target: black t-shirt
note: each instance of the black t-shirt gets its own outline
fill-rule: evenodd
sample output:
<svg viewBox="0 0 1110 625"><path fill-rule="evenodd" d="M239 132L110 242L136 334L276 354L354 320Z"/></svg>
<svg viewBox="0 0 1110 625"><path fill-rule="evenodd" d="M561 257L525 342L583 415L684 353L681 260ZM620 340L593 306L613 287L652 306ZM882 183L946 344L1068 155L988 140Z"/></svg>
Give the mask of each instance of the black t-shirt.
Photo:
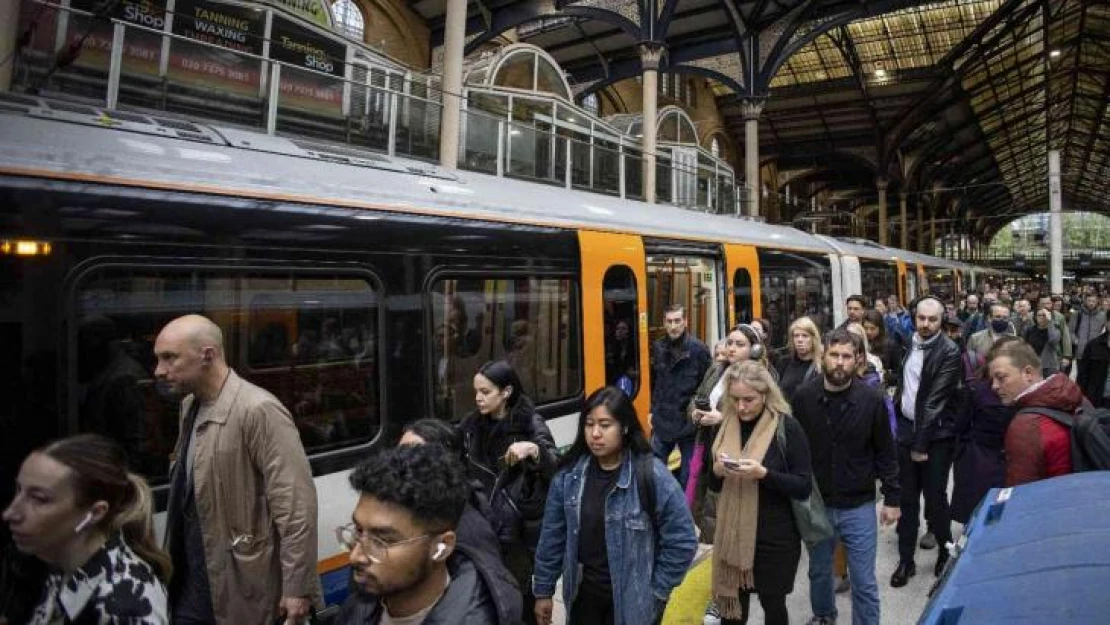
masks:
<svg viewBox="0 0 1110 625"><path fill-rule="evenodd" d="M838 392L834 392L825 388L824 391L826 402L827 417L830 424L834 424L838 422L842 416L845 408L845 400L847 388Z"/></svg>
<svg viewBox="0 0 1110 625"><path fill-rule="evenodd" d="M605 534L605 513L607 496L616 486L620 471L620 466L611 470L603 470L595 459L591 459L588 466L581 501L578 559L583 568L581 586L591 587L594 594L612 592Z"/></svg>

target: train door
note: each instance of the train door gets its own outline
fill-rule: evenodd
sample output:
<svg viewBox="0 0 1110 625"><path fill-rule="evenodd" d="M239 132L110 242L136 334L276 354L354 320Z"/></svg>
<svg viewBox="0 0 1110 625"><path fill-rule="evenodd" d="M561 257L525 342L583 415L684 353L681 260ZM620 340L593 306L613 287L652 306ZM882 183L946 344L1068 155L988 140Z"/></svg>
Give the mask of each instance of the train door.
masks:
<svg viewBox="0 0 1110 625"><path fill-rule="evenodd" d="M685 308L689 334L711 347L722 335L724 316L724 308L720 290L720 250L718 245L701 245L659 240L645 242L648 285L647 289L649 334L650 341L665 336L664 319L666 309L673 305L680 305Z"/></svg>
<svg viewBox="0 0 1110 625"><path fill-rule="evenodd" d="M834 321L837 327L846 320L846 298L854 294L863 294L861 275L861 265L858 257L849 255L839 257L840 273L839 285L841 289L837 292L836 270L838 257L830 253L830 260L834 275Z"/></svg>
<svg viewBox="0 0 1110 625"><path fill-rule="evenodd" d="M583 319L582 327L585 362L586 395L606 385L620 386L631 396L646 432L650 431L648 416L650 409L650 369L648 355L648 314L646 285L648 284L643 241L637 236L587 231L578 233L581 258L582 309Z"/></svg>

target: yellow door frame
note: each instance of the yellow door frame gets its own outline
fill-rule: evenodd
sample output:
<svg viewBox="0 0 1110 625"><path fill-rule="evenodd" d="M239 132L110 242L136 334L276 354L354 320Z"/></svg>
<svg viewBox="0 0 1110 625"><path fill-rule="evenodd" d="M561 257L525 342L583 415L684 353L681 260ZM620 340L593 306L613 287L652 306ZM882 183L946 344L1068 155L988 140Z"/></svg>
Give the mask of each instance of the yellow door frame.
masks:
<svg viewBox="0 0 1110 625"><path fill-rule="evenodd" d="M640 236L582 230L577 233L580 247L583 317L583 347L585 371L585 390L587 395L606 385L605 365L604 276L612 266L626 266L632 271L636 281L637 303L637 331L639 358L637 392L633 402L646 433L650 434L650 372L648 323L646 258L642 239Z"/></svg>
<svg viewBox="0 0 1110 625"><path fill-rule="evenodd" d="M733 244L725 244L724 248L727 274L724 278L726 286L729 324L729 330L737 324L738 312L735 308L734 280L736 271L740 269L746 269L750 275L752 294L752 318L761 317L762 312L761 287L758 255L756 246Z"/></svg>

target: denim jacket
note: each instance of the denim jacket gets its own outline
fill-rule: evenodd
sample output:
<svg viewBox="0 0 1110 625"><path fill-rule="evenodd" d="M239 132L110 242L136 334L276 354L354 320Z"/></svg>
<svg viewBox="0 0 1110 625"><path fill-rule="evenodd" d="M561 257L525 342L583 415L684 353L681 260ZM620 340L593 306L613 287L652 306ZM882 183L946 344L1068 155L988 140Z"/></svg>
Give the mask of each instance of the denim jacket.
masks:
<svg viewBox="0 0 1110 625"><path fill-rule="evenodd" d="M653 462L659 527L652 531L651 516L642 510L635 480L631 454L625 454L616 486L607 498L605 506L605 537L612 583L616 625L645 625L654 622L659 605L668 600L672 589L681 583L696 553L697 543L693 520L677 482L658 459ZM548 493L543 526L536 554L532 591L536 597L553 597L558 578L562 575L564 600L569 611L576 597L581 576L581 566L578 562L580 506L590 456L586 454L572 468L564 469L556 475Z"/></svg>

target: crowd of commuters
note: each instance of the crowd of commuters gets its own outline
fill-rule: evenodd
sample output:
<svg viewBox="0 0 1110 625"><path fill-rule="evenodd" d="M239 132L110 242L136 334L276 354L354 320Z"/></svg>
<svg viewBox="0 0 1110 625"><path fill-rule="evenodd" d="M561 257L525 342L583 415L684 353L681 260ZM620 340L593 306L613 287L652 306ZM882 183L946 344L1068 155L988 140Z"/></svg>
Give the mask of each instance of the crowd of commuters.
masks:
<svg viewBox="0 0 1110 625"><path fill-rule="evenodd" d="M407 424L398 445L372 454L349 477L356 499L350 523L335 530L335 539L350 552L351 590L335 621L341 624L505 625L552 622L557 581L571 625L641 625L661 622L671 591L682 582L700 541L713 544L711 596L706 623L747 624L754 593L769 625L789 624L786 598L793 590L803 546L809 553L810 625L837 622L836 592L851 592L853 625L881 623L877 561L878 526L897 524L899 561L888 581L897 589L915 575L918 549L935 550L934 575L946 567L953 520L964 524L988 489L1083 471L1083 459L1073 457L1071 418L1110 406L1110 293L1088 286L1058 298L1029 283L974 292L953 303L926 294L903 309L896 298L849 297L845 323L824 335L811 317L793 320L783 354L766 348L771 328L764 320L735 326L712 351L688 331L685 309L675 305L665 311L663 335L651 345L651 434L644 429L625 384L596 389L583 401L572 446L562 455L510 361L486 362L473 375L476 410L456 424L428 418ZM180 401L180 434L172 457L164 544L155 543L151 490L129 467L125 445L100 435L84 434L52 442L25 458L3 518L13 537L0 580L0 623L303 623L324 607L317 564L317 495L308 461L287 407L228 367L220 328L208 318L190 314L165 325L154 344L157 383ZM676 448L682 461L674 474L665 465Z"/></svg>

